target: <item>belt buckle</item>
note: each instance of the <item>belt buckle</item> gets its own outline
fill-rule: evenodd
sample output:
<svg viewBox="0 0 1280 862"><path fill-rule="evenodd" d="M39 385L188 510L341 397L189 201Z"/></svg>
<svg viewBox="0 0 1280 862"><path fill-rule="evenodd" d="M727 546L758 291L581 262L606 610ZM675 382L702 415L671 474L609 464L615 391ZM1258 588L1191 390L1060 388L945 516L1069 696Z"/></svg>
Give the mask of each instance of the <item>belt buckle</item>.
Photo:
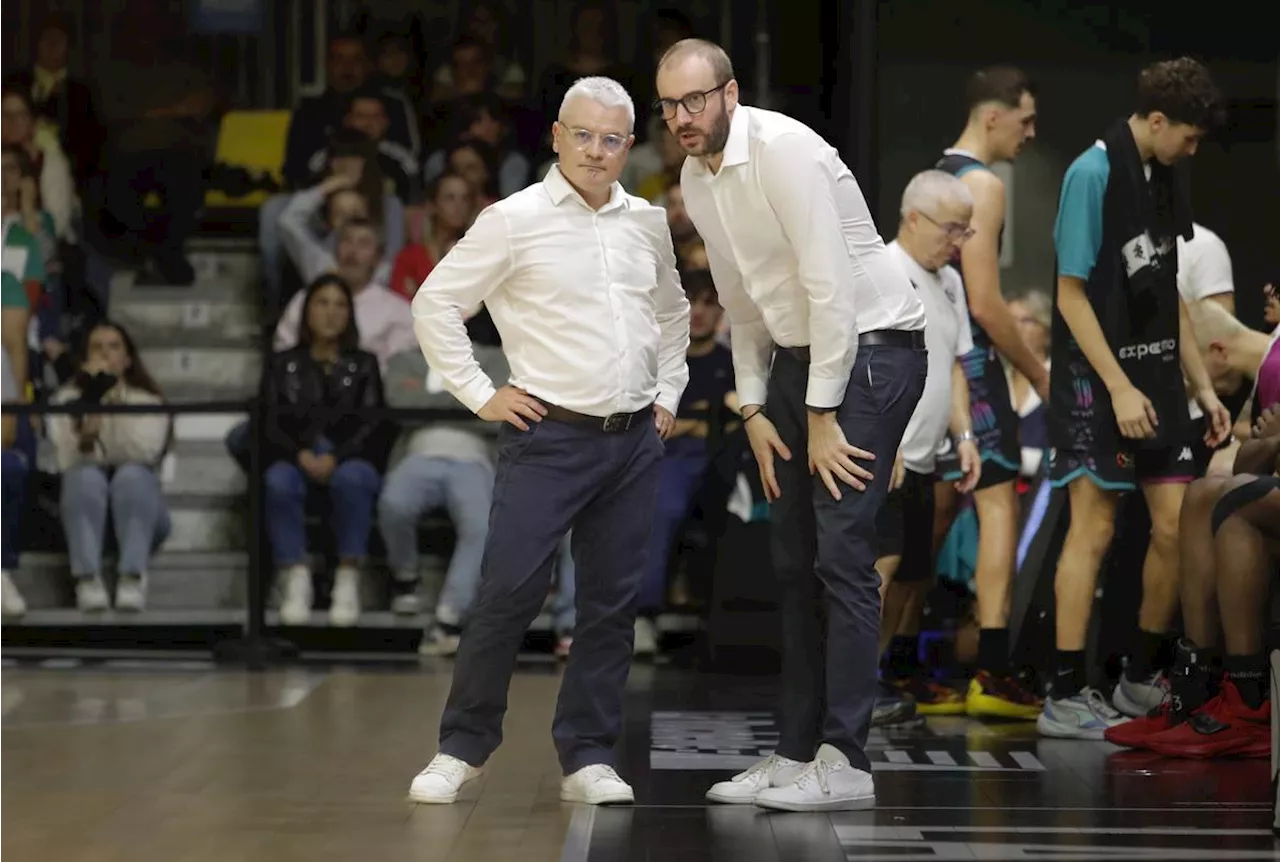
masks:
<svg viewBox="0 0 1280 862"><path fill-rule="evenodd" d="M602 427L603 433L617 433L629 430L632 418L632 414L616 413L605 417L603 421Z"/></svg>

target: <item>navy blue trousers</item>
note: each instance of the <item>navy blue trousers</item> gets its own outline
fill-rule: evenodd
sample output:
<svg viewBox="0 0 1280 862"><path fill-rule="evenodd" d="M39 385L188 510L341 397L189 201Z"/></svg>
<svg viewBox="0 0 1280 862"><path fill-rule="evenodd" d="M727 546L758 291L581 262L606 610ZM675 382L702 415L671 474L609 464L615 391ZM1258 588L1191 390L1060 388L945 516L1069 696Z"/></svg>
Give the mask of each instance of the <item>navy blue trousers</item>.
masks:
<svg viewBox="0 0 1280 862"><path fill-rule="evenodd" d="M509 685L524 634L547 598L558 544L569 529L576 572L576 624L573 644L562 681L552 732L564 775L596 763L614 765L613 749L621 733L623 694L631 661L637 597L647 564L663 447L651 417L644 416L625 432L607 434L593 427L544 419L525 433L505 424L500 432L498 464L478 597L462 634L451 687L440 727L439 750L477 767L485 762L501 742Z"/></svg>
<svg viewBox="0 0 1280 862"><path fill-rule="evenodd" d="M819 476L808 473L806 392L809 364L782 350L776 353L768 387L767 412L792 455L790 462L774 457L781 498L770 506L772 558L780 583L783 643L779 754L803 762L812 761L818 744L829 743L846 755L855 768L871 769L865 750L875 698L880 623L879 576L874 566L877 555L876 519L887 493L896 451L923 390L927 372L927 350L878 345L860 346L837 420L849 443L875 454L875 461L867 466L875 478L862 493L844 485L840 502L834 499Z"/></svg>

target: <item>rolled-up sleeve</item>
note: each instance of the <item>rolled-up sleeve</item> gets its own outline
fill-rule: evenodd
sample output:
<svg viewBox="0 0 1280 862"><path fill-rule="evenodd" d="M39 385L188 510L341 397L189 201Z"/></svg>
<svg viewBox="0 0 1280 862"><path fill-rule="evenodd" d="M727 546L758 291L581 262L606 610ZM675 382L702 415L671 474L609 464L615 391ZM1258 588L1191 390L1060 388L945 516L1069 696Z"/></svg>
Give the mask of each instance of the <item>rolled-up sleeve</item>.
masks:
<svg viewBox="0 0 1280 862"><path fill-rule="evenodd" d="M511 242L505 217L497 207L491 206L482 212L464 236L436 266L417 291L412 301L413 331L429 366L439 374L447 390L469 409L476 413L495 393L496 388L477 362L465 323L466 315L499 288L511 269Z"/></svg>
<svg viewBox="0 0 1280 862"><path fill-rule="evenodd" d="M849 248L842 231L842 218L836 199L836 178L829 160L817 148L822 145L801 134L784 134L771 141L761 152L760 180L763 191L797 257L799 279L807 294L809 307L810 363L806 402L809 407L830 408L841 405L856 352L858 331L854 303L854 278L868 278Z"/></svg>

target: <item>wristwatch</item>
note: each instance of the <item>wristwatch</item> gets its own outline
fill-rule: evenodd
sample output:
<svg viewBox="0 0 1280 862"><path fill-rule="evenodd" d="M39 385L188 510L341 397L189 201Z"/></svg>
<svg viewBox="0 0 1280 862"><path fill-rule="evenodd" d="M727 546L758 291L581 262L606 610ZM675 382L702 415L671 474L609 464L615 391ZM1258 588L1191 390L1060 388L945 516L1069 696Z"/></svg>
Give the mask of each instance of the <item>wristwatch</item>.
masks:
<svg viewBox="0 0 1280 862"><path fill-rule="evenodd" d="M956 437L957 444L969 441L973 441L976 439L972 430L965 430Z"/></svg>

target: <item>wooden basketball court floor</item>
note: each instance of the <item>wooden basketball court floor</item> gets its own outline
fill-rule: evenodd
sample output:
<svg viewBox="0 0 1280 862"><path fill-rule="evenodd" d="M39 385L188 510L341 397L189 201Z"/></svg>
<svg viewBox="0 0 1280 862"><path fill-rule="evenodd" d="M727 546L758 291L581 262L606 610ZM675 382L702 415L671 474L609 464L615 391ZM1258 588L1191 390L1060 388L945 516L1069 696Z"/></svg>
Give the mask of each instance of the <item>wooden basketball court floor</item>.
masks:
<svg viewBox="0 0 1280 862"><path fill-rule="evenodd" d="M6 660L2 677L2 854L5 862L447 862L626 862L630 860L787 860L1127 859L1198 860L1280 859L1271 830L1270 777L1266 761L1199 763L1163 760L1097 743L1039 740L1029 725L984 725L959 717L871 735L879 802L875 811L837 814L770 814L748 807L719 807L703 802L705 787L753 762L776 742L771 680L707 675L669 667L635 667L618 769L636 788L636 806L598 809L559 802L558 769L548 733L560 670L549 662L524 664L513 681L503 744L482 780L468 787L456 806L415 806L405 799L409 781L430 757L450 674L449 663L310 665L256 674L217 668L202 662Z"/></svg>

